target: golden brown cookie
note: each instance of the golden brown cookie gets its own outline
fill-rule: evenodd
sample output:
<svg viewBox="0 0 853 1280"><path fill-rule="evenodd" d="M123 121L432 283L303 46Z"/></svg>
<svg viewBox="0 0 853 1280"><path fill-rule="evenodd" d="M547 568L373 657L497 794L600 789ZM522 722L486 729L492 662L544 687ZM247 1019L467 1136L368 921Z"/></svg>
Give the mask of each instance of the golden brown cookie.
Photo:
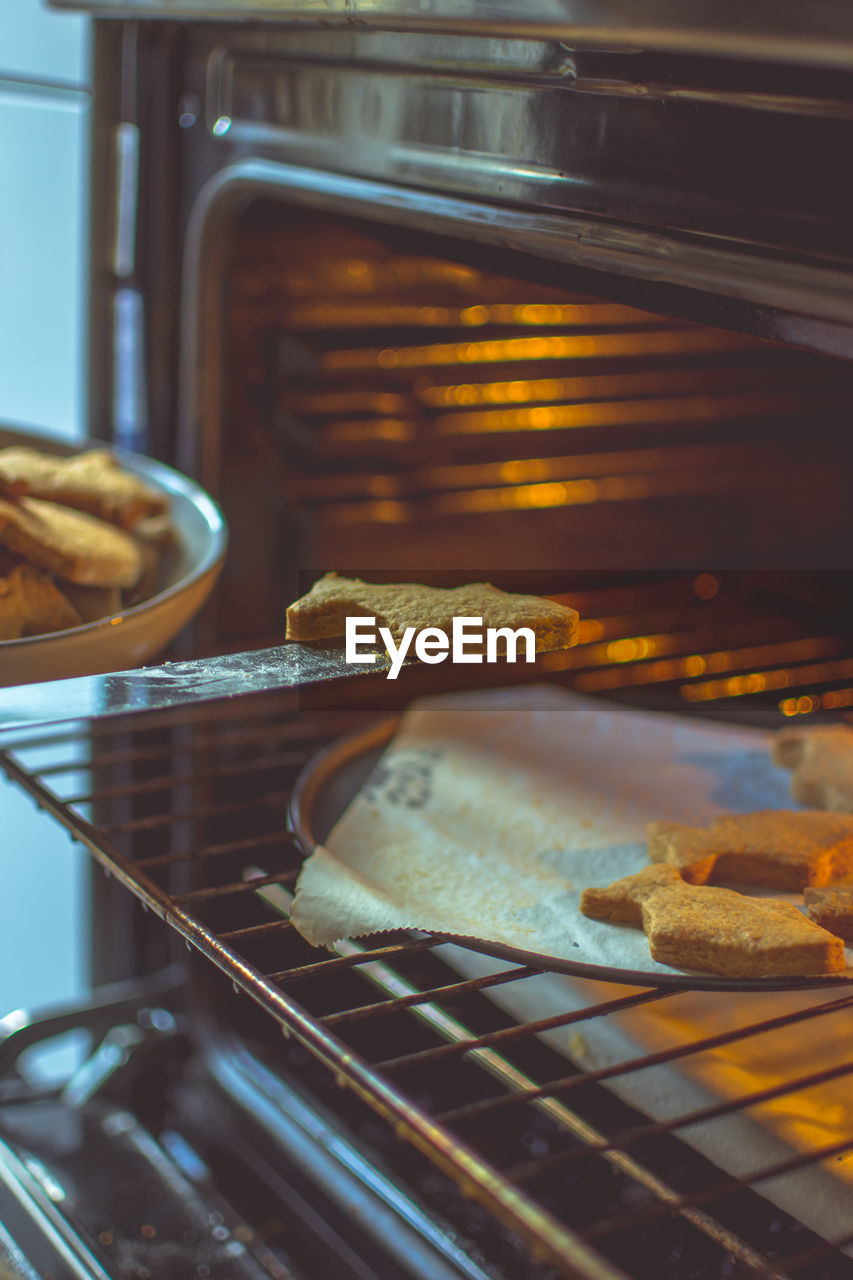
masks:
<svg viewBox="0 0 853 1280"><path fill-rule="evenodd" d="M131 529L144 517L160 515L168 510L168 499L136 476L124 470L113 455L103 450L93 450L67 458L59 457L24 447L11 447L0 451L0 495L11 497L27 496L47 500L83 511L126 529Z"/></svg>
<svg viewBox="0 0 853 1280"><path fill-rule="evenodd" d="M288 608L286 639L303 641L343 636L348 616L373 616L377 626L387 626L395 640L399 640L407 627L437 627L451 635L453 617L481 617L483 628L528 627L535 631L537 652L569 648L576 642L578 615L575 610L543 598L505 593L487 583L471 584L450 589L435 588L416 584L370 584L328 572L311 590Z"/></svg>
<svg viewBox="0 0 853 1280"><path fill-rule="evenodd" d="M853 942L853 887L835 886L822 888L809 888L805 890L805 901L808 917L821 927L849 942Z"/></svg>
<svg viewBox="0 0 853 1280"><path fill-rule="evenodd" d="M61 630L79 625L82 621L80 613L56 585L50 574L29 564L19 564L7 575L0 577L0 640L9 640Z"/></svg>
<svg viewBox="0 0 853 1280"><path fill-rule="evenodd" d="M155 547L163 552L176 545L176 531L173 523L168 514L164 513L159 515L145 517L136 524L133 529L134 536L145 545Z"/></svg>
<svg viewBox="0 0 853 1280"><path fill-rule="evenodd" d="M78 511L36 499L23 498L14 502L0 498L0 544L34 564L60 577L79 584L108 587L133 587L142 572L142 556L131 535L103 521Z"/></svg>
<svg viewBox="0 0 853 1280"><path fill-rule="evenodd" d="M582 891L580 910L590 918L638 926L642 926L642 903L652 894L664 888L683 882L677 870L669 865L646 866L642 871L631 876L620 879L605 887L590 887Z"/></svg>
<svg viewBox="0 0 853 1280"><path fill-rule="evenodd" d="M17 566L26 562L19 556L0 545L0 577L9 575Z"/></svg>
<svg viewBox="0 0 853 1280"><path fill-rule="evenodd" d="M105 587L87 586L65 581L61 584L63 592L78 611L83 622L91 622L120 613L122 607L122 599L120 589L113 587Z"/></svg>
<svg viewBox="0 0 853 1280"><path fill-rule="evenodd" d="M794 800L809 807L843 812L853 812L853 729L840 726L818 726L808 730L782 730L776 736L773 751L774 763L792 770L791 793Z"/></svg>
<svg viewBox="0 0 853 1280"><path fill-rule="evenodd" d="M149 599L159 591L167 575L167 566L178 545L175 528L168 516L157 516L144 519L133 529L133 536L139 548L142 560L142 571L139 579L132 591L126 594L124 601L125 607L132 607Z"/></svg>
<svg viewBox="0 0 853 1280"><path fill-rule="evenodd" d="M136 539L140 551L142 566L140 577L132 590L125 594L125 603L126 607L132 607L152 597L157 592L161 579L161 572L162 554L158 547L152 544Z"/></svg>
<svg viewBox="0 0 853 1280"><path fill-rule="evenodd" d="M650 861L668 863L677 868L686 881L697 885L727 880L798 892L808 885L826 885L853 874L853 816L810 810L798 811L768 810L742 815L725 815L714 819L708 828L695 828L678 823L653 822L647 827L648 854Z"/></svg>
<svg viewBox="0 0 853 1280"><path fill-rule="evenodd" d="M583 891L580 911L594 919L641 926L647 935L652 959L676 968L698 970L727 977L744 978L829 974L844 971L846 964L842 940L805 918L794 905L767 899L752 899L724 888L686 884L673 866L656 864L605 887Z"/></svg>

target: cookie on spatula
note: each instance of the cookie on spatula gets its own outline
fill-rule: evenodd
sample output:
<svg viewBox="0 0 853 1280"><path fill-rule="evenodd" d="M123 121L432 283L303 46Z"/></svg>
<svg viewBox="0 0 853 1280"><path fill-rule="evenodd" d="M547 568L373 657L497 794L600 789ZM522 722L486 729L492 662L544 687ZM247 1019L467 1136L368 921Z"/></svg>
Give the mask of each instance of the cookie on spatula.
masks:
<svg viewBox="0 0 853 1280"><path fill-rule="evenodd" d="M507 593L486 583L475 583L448 589L414 584L373 584L327 572L310 590L287 609L286 639L304 641L344 636L347 617L368 616L375 618L377 625L386 627L397 641L410 626L416 629L437 628L450 635L454 618L480 617L484 628L531 628L535 635L537 652L569 648L576 643L578 615L574 609L540 597Z"/></svg>

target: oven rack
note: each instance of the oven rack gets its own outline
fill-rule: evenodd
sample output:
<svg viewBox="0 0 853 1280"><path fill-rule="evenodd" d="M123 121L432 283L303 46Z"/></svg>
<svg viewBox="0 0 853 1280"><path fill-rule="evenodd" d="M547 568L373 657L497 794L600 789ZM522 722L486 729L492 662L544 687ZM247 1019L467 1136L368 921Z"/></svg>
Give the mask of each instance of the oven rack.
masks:
<svg viewBox="0 0 853 1280"><path fill-rule="evenodd" d="M853 1274L853 1263L839 1250L853 1242L853 1232L840 1234L830 1245L761 1199L763 1183L843 1156L853 1150L853 1121L804 1151L757 1169L746 1179L730 1177L678 1141L681 1132L853 1075L853 1058L767 1082L767 1086L655 1123L609 1095L608 1083L700 1056L722 1046L800 1025L804 1038L818 1022L853 1011L853 992L834 989L819 1004L753 1020L717 1034L690 1036L664 1050L585 1072L541 1045L541 1033L571 1027L579 1036L597 1021L630 1009L675 1007L683 991L612 989L583 1007L524 1023L497 1012L486 993L526 982L536 971L523 966L462 980L439 959L437 939L399 935L338 945L331 956L303 943L284 914L302 857L284 828L290 789L306 761L333 738L366 722L364 711L296 712L292 697L273 695L179 712L143 714L125 722L79 722L36 733L0 735L0 766L116 879L286 1031L462 1190L525 1241L538 1269L518 1274L613 1280L624 1275L669 1274L676 1253L717 1256L716 1269L692 1274L810 1280Z"/></svg>

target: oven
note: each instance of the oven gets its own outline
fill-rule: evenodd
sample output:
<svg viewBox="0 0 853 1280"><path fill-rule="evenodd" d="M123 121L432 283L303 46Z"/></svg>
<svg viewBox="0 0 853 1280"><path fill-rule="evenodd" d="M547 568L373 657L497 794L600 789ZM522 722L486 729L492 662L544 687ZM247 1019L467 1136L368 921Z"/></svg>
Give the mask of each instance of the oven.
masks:
<svg viewBox="0 0 853 1280"><path fill-rule="evenodd" d="M674 13L654 5L600 15L566 4L257 4L96 2L91 341L91 433L179 465L223 505L231 550L213 599L170 657L239 652L280 642L286 604L328 568L379 581L489 582L570 600L582 614L578 648L541 658L536 677L614 704L767 727L842 717L853 707L850 504L853 388L851 181L844 159L853 124L853 27L839 7ZM192 707L2 731L0 764L92 857L92 1000L3 1022L0 1081L0 1259L12 1277L458 1279L765 1277L814 1280L851 1274L849 987L745 997L567 979L469 958L431 935L385 934L315 950L296 933L287 914L303 855L287 821L294 787L316 754L432 692L530 675L411 667L395 682L357 679L241 697L237 686ZM34 1052L65 1035L82 1044L73 1073L46 1086L28 1066ZM764 1118L789 1114L798 1140L785 1142Z"/></svg>

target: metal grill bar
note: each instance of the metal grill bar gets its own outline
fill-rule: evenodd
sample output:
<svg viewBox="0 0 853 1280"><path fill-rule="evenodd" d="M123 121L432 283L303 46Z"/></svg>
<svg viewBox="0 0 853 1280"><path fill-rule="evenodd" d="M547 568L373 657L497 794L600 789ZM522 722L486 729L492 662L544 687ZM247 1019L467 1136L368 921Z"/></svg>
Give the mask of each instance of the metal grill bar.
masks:
<svg viewBox="0 0 853 1280"><path fill-rule="evenodd" d="M843 1234L833 1241L822 1241L811 1247L800 1251L785 1258L780 1259L780 1265L784 1266L789 1272L796 1272L819 1261L835 1250L844 1250L853 1244L853 1232Z"/></svg>
<svg viewBox="0 0 853 1280"><path fill-rule="evenodd" d="M88 746L88 742L82 737L82 721L72 721L65 724L59 724L50 728L54 731L37 733L33 730L23 736L19 736L21 731L0 726L0 739L3 751L19 753L35 750L40 751L67 746L78 746L82 744Z"/></svg>
<svg viewBox="0 0 853 1280"><path fill-rule="evenodd" d="M771 1266L742 1240L703 1212L688 1205L680 1206L678 1194L663 1181L623 1151L612 1151L605 1154L605 1159L657 1197L670 1210L674 1210L741 1261L753 1272L769 1280L789 1280L786 1274ZM539 1097L534 1103L537 1109L585 1144L604 1141L602 1134L559 1101ZM446 1039L459 1043L471 1041L470 1032L463 1024L435 1003L413 1003L411 1012ZM510 1088L522 1090L531 1086L532 1080L492 1048L473 1049L470 1056L492 1076ZM402 998L416 994L412 985L384 963L363 964L360 972L389 994ZM275 887L263 893L264 898L280 910L289 911L290 899L288 893ZM335 950L343 957L357 956L366 957L365 949L357 942L347 940L335 944Z"/></svg>
<svg viewBox="0 0 853 1280"><path fill-rule="evenodd" d="M157 913L267 1011L343 1081L397 1126L398 1132L454 1176L465 1178L471 1196L515 1228L536 1252L568 1274L579 1274L592 1280L625 1280L624 1274L583 1243L577 1235L511 1185L477 1153L416 1108L356 1054L217 937L127 859L101 832L85 821L10 756L0 755L0 765L11 779L24 788L150 909ZM758 1257L759 1274L769 1274ZM248 888L261 888L255 880Z"/></svg>
<svg viewBox="0 0 853 1280"><path fill-rule="evenodd" d="M249 893L268 885L294 883L300 870L296 868L281 872L241 881L191 890L181 894L173 894L173 901L179 903L208 901L212 899Z"/></svg>
<svg viewBox="0 0 853 1280"><path fill-rule="evenodd" d="M271 973L266 975L269 980L282 985L312 977L323 976L339 970L352 968L380 959L397 958L419 951L429 950L441 945L440 940L432 938L419 938L407 943L389 945L366 951L362 954L346 955ZM219 934L220 939L226 935Z"/></svg>
<svg viewBox="0 0 853 1280"><path fill-rule="evenodd" d="M577 1022L588 1020L590 1016L599 1017L644 1004L666 1000L679 993L679 988L665 990L649 990L616 999L597 1006L593 1016L588 1009L576 1010L569 1013L545 1018L506 1028L456 1043L451 1043L395 1058L385 1059L376 1065L387 1071L421 1066L448 1058L467 1054L474 1049L508 1043L521 1037L567 1026Z"/></svg>
<svg viewBox="0 0 853 1280"><path fill-rule="evenodd" d="M250 907L259 898L285 912L298 870L280 820L288 797L286 788L244 798L246 780L258 773L251 761L183 773L170 778L186 792L197 781L203 794L212 780L232 780L238 791L192 806L182 798L176 811L134 814L115 824L94 824L46 786L47 772L34 772L10 755L0 759L3 769L92 851L94 857L185 938L384 1117L564 1274L614 1280L622 1273L596 1251L610 1244L602 1222L590 1223L589 1243L537 1201L535 1191L525 1189L538 1175L591 1157L654 1198L651 1206L607 1218L610 1230L625 1233L674 1215L736 1259L751 1275L786 1280L790 1273L771 1261L706 1209L710 1202L779 1174L779 1166L746 1179L731 1178L688 1195L631 1150L643 1138L665 1135L849 1073L853 1065L830 1068L661 1123L626 1127L610 1137L557 1095L614 1078L852 1006L853 995L604 1068L542 1083L505 1055L535 1043L539 1033L678 997L678 991L643 991L539 1020L484 1030L444 1011L447 1000L479 998L492 987L515 983L538 971L522 967L481 978L446 983L435 980L439 941L430 937L391 942L372 951L355 943L338 943L335 956L280 968L250 963L240 949L294 932L287 916L253 922ZM514 1102L524 1103L579 1145L536 1161L486 1157L476 1146L488 1132L490 1115ZM442 1061L487 1073L508 1092L459 1107L418 1107L389 1079L393 1071L427 1070ZM375 1017L407 1011L444 1043L371 1063L338 1035L370 1027ZM271 741L288 741L288 769L303 761L285 724L258 716L244 732L238 725L225 744L214 731L188 732L180 742L180 752L269 751ZM294 1002L286 988L297 981L349 973L366 977L386 998L360 1005L352 986L327 985L341 1005L321 1014ZM134 734L133 760L98 733L96 741L103 771L156 761L163 743L146 744L143 733ZM180 863L204 868L205 883L170 892L150 875L165 876ZM291 864L286 870L256 875L246 866L254 850L280 848ZM160 849L133 862L111 842L115 836L155 835ZM95 788L93 800L107 796L131 805L151 798L131 778L126 786L109 780L105 791ZM272 813L280 823L276 830L228 838L220 820L267 824ZM307 749L324 739L321 723L301 720L299 740ZM418 958L416 972L433 976L416 982L402 977L392 964ZM187 834L199 822L224 837L211 842L196 838L187 850ZM485 1118L469 1142L458 1135L457 1122ZM808 1166L827 1156L824 1151L796 1157L790 1168ZM213 928L191 913L209 906L222 928ZM176 716L160 717L155 727L172 729ZM24 756L33 746L32 740L20 743Z"/></svg>
<svg viewBox="0 0 853 1280"><path fill-rule="evenodd" d="M812 1020L853 1006L853 995L835 1001L782 1015L730 1031L704 1037L696 1041L586 1072L581 1076L563 1077L548 1084L509 1096L491 1099L444 1112L440 1118L446 1122L473 1118L498 1108L570 1091L586 1084L598 1082L677 1060L797 1023Z"/></svg>
<svg viewBox="0 0 853 1280"><path fill-rule="evenodd" d="M233 748L244 747L263 743L266 748L272 743L291 742L295 739L303 748L297 752L297 760L304 760L305 748L313 745L310 737L303 743L304 733L294 734L292 725L271 726L264 719L261 723L265 728L257 726L247 729L224 731L214 736L201 730L193 732L190 744L193 751L221 751L224 747ZM89 755L88 762L93 769L112 767L118 765L160 760L169 761L173 753L171 743L161 743L154 746L142 747L128 747L120 750L102 751L97 749ZM40 768L41 777L48 777L73 767L69 764L60 763Z"/></svg>
<svg viewBox="0 0 853 1280"><path fill-rule="evenodd" d="M394 1012L423 1003L438 1000L446 1002L475 991L480 991L535 975L541 970L520 966L508 971L455 983L423 991L419 991L389 1000L361 1006L335 1014L324 1016L321 1020L327 1025L332 1026Z"/></svg>
<svg viewBox="0 0 853 1280"><path fill-rule="evenodd" d="M853 1149L853 1138L846 1138L811 1151L776 1163L741 1179L730 1178L720 1182L713 1188L686 1196L678 1196L678 1207L683 1208L704 1206L726 1195L742 1189L744 1185L754 1186L773 1178L802 1169ZM651 1221L670 1210L665 1206L653 1205L630 1214L603 1220L582 1231L584 1238L590 1240Z"/></svg>
<svg viewBox="0 0 853 1280"><path fill-rule="evenodd" d="M90 768L103 770L122 765L171 760L173 749L171 741L144 747L130 747L118 750L104 751L95 750L88 753L85 762ZM39 773L42 778L54 777L79 767L79 762L72 759L67 761L58 761L39 768ZM56 746L68 740L58 737L53 741ZM208 739L207 745L212 748L217 745L213 739ZM200 740L194 737L193 744L196 748L201 745ZM45 744L51 746L49 741Z"/></svg>
<svg viewBox="0 0 853 1280"><path fill-rule="evenodd" d="M184 821L192 821L201 818L219 817L257 811L258 806L267 806L279 808L286 806L288 796L286 792L272 791L248 801L234 801L209 804L204 807L177 812L149 815L115 824L104 824L98 828L108 836L150 830Z"/></svg>
<svg viewBox="0 0 853 1280"><path fill-rule="evenodd" d="M669 1121L662 1121L621 1131L607 1140L598 1151L624 1149L644 1139L666 1133L671 1133L709 1121L831 1081L853 1073L853 1061L783 1082L784 1083L690 1112ZM577 1147L504 1170L515 1181L528 1181L558 1166L570 1163L590 1153Z"/></svg>
<svg viewBox="0 0 853 1280"><path fill-rule="evenodd" d="M66 798L66 803L73 805L89 804L96 798L101 801L117 797L128 797L158 792L182 786L191 786L199 783L216 782L261 770L265 771L297 766L304 761L304 753L289 752L274 756L265 756L261 762L246 762L185 774L170 773L110 787L99 787L96 794L85 793Z"/></svg>
<svg viewBox="0 0 853 1280"><path fill-rule="evenodd" d="M78 716L59 718L46 724L43 730L14 723L0 723L0 749L15 755L33 748L40 750L84 742L95 753L99 742L131 732L142 735L163 728L162 709L153 708L149 710L135 709L131 715L116 715L108 720ZM225 725L245 712L225 702L215 705L202 703L170 710L169 729L185 729L193 731L206 724L219 723ZM290 697L289 710L293 709L292 694L269 694L270 698L276 697L280 704L278 708L287 707L286 698Z"/></svg>
<svg viewBox="0 0 853 1280"><path fill-rule="evenodd" d="M201 861L238 852L247 852L262 848L287 844L287 837L280 832L276 831L268 834L233 840L186 851L144 857L135 859L135 866L148 869L162 868L184 862Z"/></svg>
<svg viewBox="0 0 853 1280"><path fill-rule="evenodd" d="M279 919L237 929L220 931L217 935L220 942L227 943L237 941L248 941L255 938L266 937L272 934L293 930L293 925L291 919Z"/></svg>

